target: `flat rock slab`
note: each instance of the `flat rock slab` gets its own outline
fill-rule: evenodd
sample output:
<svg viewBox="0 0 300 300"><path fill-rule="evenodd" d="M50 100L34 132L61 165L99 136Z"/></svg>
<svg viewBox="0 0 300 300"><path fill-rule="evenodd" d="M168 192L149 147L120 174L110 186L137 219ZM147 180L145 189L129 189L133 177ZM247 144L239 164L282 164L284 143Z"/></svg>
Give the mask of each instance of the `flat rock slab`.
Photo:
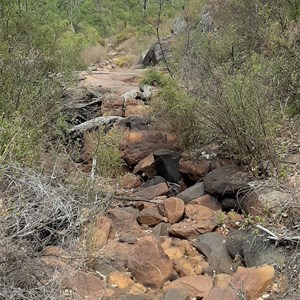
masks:
<svg viewBox="0 0 300 300"><path fill-rule="evenodd" d="M233 195L237 193L241 189L245 187L249 182L253 180L253 176L247 171L246 171L241 167L231 165L233 166L225 166L214 170L206 175L205 175L203 183L204 183L204 187L206 192L212 195L220 196L229 195Z"/></svg>

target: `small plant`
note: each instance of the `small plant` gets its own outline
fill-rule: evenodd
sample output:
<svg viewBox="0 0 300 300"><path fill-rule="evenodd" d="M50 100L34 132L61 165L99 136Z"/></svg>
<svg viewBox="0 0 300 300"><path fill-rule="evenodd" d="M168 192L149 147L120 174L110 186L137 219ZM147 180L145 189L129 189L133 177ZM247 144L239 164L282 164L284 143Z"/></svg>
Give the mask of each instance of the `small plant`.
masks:
<svg viewBox="0 0 300 300"><path fill-rule="evenodd" d="M266 222L265 218L262 216L258 215L254 216L249 214L247 217L245 217L243 224L241 226L242 229L247 229L259 223L260 224L265 224Z"/></svg>
<svg viewBox="0 0 300 300"><path fill-rule="evenodd" d="M158 71L153 68L150 68L146 70L143 77L140 82L141 85L150 85L154 86L165 87L172 79L168 77L162 73Z"/></svg>
<svg viewBox="0 0 300 300"><path fill-rule="evenodd" d="M216 217L215 221L216 219L217 226L221 227L223 225L226 223L227 217L226 213L220 210L218 211L217 212L215 217Z"/></svg>

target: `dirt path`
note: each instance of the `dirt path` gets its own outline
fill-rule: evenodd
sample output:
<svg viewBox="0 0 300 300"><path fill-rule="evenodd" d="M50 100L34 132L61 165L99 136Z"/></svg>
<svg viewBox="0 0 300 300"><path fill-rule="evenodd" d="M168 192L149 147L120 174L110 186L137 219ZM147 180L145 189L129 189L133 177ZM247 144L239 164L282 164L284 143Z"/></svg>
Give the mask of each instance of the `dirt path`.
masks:
<svg viewBox="0 0 300 300"><path fill-rule="evenodd" d="M99 87L112 89L110 90L117 95L121 95L128 91L135 89L138 85L138 81L139 81L143 74L144 70L140 69L136 70L122 70L110 71L103 69L105 70L100 70L88 72L81 72L80 77L85 79L81 81L80 85L85 87L94 88Z"/></svg>

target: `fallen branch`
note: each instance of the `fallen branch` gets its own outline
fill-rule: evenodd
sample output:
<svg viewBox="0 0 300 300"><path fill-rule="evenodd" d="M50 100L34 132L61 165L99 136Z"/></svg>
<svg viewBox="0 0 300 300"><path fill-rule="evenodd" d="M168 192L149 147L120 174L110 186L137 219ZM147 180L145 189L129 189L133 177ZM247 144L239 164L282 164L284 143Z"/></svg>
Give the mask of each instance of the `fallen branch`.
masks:
<svg viewBox="0 0 300 300"><path fill-rule="evenodd" d="M89 120L78 125L73 126L69 131L69 133L80 132L82 133L92 129L95 129L101 126L106 126L110 124L120 120L124 118L117 116L109 116L107 117L99 117Z"/></svg>
<svg viewBox="0 0 300 300"><path fill-rule="evenodd" d="M115 200L122 201L137 201L153 203L155 204L159 204L160 202L155 200L151 200L147 198L140 196L141 197L129 196L113 196L114 201Z"/></svg>
<svg viewBox="0 0 300 300"><path fill-rule="evenodd" d="M273 240L277 242L281 242L285 241L292 242L300 242L300 236L279 236L273 233L273 232L266 228L262 226L257 224L256 227L270 235L266 237L269 238L267 239Z"/></svg>

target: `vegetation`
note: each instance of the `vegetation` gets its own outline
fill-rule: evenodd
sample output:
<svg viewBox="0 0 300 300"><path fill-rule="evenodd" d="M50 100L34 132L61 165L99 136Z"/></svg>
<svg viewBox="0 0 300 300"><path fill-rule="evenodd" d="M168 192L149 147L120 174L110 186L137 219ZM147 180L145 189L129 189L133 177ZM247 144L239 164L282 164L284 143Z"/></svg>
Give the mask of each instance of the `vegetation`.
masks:
<svg viewBox="0 0 300 300"><path fill-rule="evenodd" d="M173 68L180 83L186 92L180 92L175 84L167 86L161 94L159 100L166 109L168 121L173 128L180 129L184 137L185 147L196 147L200 144L214 140L222 143L227 150L235 154L257 174L262 171L266 173L265 165L269 163L277 170L278 166L276 138L282 122L289 114L299 114L299 66L300 47L299 10L300 3L298 0L288 1L253 1L240 0L236 1L206 1L211 4L210 11L215 9L214 18L214 28L209 32L201 32L196 25L200 20L192 14L189 19L189 32L182 35L176 46L177 50L173 58ZM188 5L186 9L188 15L189 10Z"/></svg>

